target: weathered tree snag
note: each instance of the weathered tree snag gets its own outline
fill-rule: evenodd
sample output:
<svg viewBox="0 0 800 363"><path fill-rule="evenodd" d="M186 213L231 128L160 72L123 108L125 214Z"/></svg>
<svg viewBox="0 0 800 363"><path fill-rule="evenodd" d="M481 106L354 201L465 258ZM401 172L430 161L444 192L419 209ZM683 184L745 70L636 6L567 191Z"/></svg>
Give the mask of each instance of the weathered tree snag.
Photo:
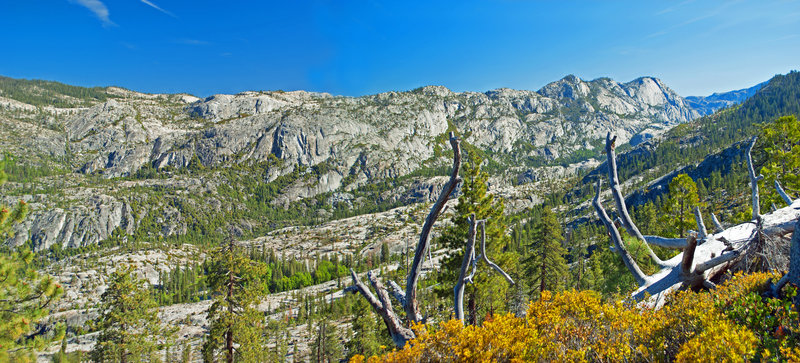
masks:
<svg viewBox="0 0 800 363"><path fill-rule="evenodd" d="M627 207L620 187L615 156L615 147L616 135L612 139L610 131L606 137L606 144L605 149L607 156L607 163L608 175L611 191L618 213L623 225L629 234L643 241L647 241L633 222L627 210ZM648 255L660 266L665 267L664 263L653 251L647 243L645 245Z"/></svg>
<svg viewBox="0 0 800 363"><path fill-rule="evenodd" d="M714 213L711 213L712 222L715 228L715 232L713 233L718 233L724 230L723 226L722 225L719 220Z"/></svg>
<svg viewBox="0 0 800 363"><path fill-rule="evenodd" d="M514 285L515 283L511 277L501 268L497 265L488 259L488 255L486 249L486 241L485 220L480 220L481 232L481 254L480 256L485 263L495 270L502 276L504 277L509 284Z"/></svg>
<svg viewBox="0 0 800 363"><path fill-rule="evenodd" d="M379 299L375 297L367 286L362 283L354 271L350 269L352 279L355 285L347 290L359 291L383 320L396 346L401 347L405 346L406 341L413 339L415 336L412 330L404 326L393 310L392 306L387 293L376 276L373 275L371 271L368 274L368 278L378 294Z"/></svg>
<svg viewBox="0 0 800 363"><path fill-rule="evenodd" d="M623 245L619 232L600 203L600 179L593 204L600 219L606 227L617 251L632 274L640 287L631 294L632 298L646 305L658 308L662 305L666 296L677 289L686 288L714 288L710 279L731 267L740 257L750 254L758 247L761 235L784 235L792 232L798 227L795 222L800 218L800 201L794 201L788 206L762 216L758 208L758 194L757 183L759 179L755 174L750 152L755 141L755 137L749 145L747 159L753 197L753 220L723 229L716 217L712 215L716 230L713 235L705 232L705 242L699 245L692 234L686 242L678 243L671 239L669 245L674 247L681 246L685 251L662 263L662 269L649 277L643 273ZM613 147L614 139L607 135L606 146L612 195L615 199L622 199L616 175ZM797 246L797 260L792 255L792 263L797 265L798 277L800 277L800 245ZM626 219L627 212L619 211L624 224ZM793 237L793 249L799 237L796 233ZM698 218L699 229L703 232L702 219ZM650 244L658 238L643 238ZM617 203L618 208L624 208L624 203ZM647 301L642 301L646 296L651 296Z"/></svg>
<svg viewBox="0 0 800 363"><path fill-rule="evenodd" d="M758 181L763 180L763 175L756 176L751 154L753 148L757 140L757 136L754 136L746 150L746 154L748 167L748 175L749 175L752 193L752 218L757 221L760 220L760 206L758 186Z"/></svg>
<svg viewBox="0 0 800 363"><path fill-rule="evenodd" d="M694 211L694 213L696 221L698 228L698 236L701 240L705 239L707 235L707 231L703 220L701 212L698 206L695 206Z"/></svg>
<svg viewBox="0 0 800 363"><path fill-rule="evenodd" d="M474 248L476 232L476 226L475 215L474 213L468 218L469 228L466 248L459 275L458 279L454 288L454 305L455 319L461 320L463 323L464 318L463 303L465 285L472 280L472 275L467 276L467 272L471 264L474 266L473 261L475 261L475 250Z"/></svg>
<svg viewBox="0 0 800 363"><path fill-rule="evenodd" d="M467 243L459 275L454 288L454 304L455 318L464 322L463 298L465 285L469 283L473 283L473 278L476 272L479 259L484 261L506 279L510 284L514 284L513 279L500 267L488 259L486 249L485 220L477 220L474 213L468 217L469 226ZM481 250L482 254L476 257L475 250L476 229L479 224L481 228ZM472 266L472 272L467 277L466 273L470 266Z"/></svg>
<svg viewBox="0 0 800 363"><path fill-rule="evenodd" d="M793 202L792 198L785 192L780 183L777 179L774 183L776 189L778 193L787 205L791 205Z"/></svg>
<svg viewBox="0 0 800 363"><path fill-rule="evenodd" d="M414 259L409 271L405 292L395 282L390 282L392 296L398 300L406 313L406 317L409 322L422 322L423 318L419 310L417 299L417 287L422 267L422 263L429 247L430 232L436 220L442 213L446 204L456 187L461 181L459 174L461 163L461 157L460 140L451 132L449 141L453 151L453 169L448 182L444 187L426 219L421 232L419 241L416 247ZM412 330L405 326L394 311L387 291L376 276L369 272L368 277L377 295L377 299L368 287L360 281L356 273L351 268L351 275L354 285L344 289L344 292L361 293L384 321L395 344L398 348L403 348L408 340L414 339L415 335Z"/></svg>
<svg viewBox="0 0 800 363"><path fill-rule="evenodd" d="M596 194L592 203L601 221L605 226L608 231L616 250L622 258L624 263L628 269L633 275L636 282L640 287L647 283L647 277L641 270L638 265L625 247L621 236L616 226L607 214L600 201L600 195L602 180L598 178L596 189Z"/></svg>
<svg viewBox="0 0 800 363"><path fill-rule="evenodd" d="M461 181L458 176L461 163L460 141L451 131L450 136L450 143L454 153L453 168L449 181L440 194L436 202L433 206L423 226L419 241L416 248L413 262L407 278L406 291L406 302L404 309L409 319L414 322L422 321L422 315L420 314L417 299L416 290L421 269L421 261L425 254L429 246L429 237L431 229L457 185Z"/></svg>

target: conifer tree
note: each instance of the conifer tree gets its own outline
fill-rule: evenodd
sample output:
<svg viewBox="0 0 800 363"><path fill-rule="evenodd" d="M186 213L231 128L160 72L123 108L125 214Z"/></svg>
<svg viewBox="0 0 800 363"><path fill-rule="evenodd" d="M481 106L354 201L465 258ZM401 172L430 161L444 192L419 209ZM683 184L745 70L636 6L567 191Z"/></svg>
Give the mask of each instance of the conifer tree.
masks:
<svg viewBox="0 0 800 363"><path fill-rule="evenodd" d="M36 360L33 355L34 350L42 348L47 341L38 333L32 332L40 319L47 315L49 304L63 295L63 289L51 276L39 274L32 264L35 255L27 249L13 252L3 251L0 255L0 362L11 360L21 362ZM0 240L7 238L15 224L21 222L25 217L30 207L21 199L17 206L12 209L0 204ZM7 180L4 161L0 161L0 186ZM63 326L59 326L55 339L63 339Z"/></svg>
<svg viewBox="0 0 800 363"><path fill-rule="evenodd" d="M538 297L540 293L546 290L551 291L559 290L563 287L568 271L565 259L566 251L562 245L563 233L554 213L549 208L545 207L535 224L533 233L527 246L527 256L523 262L525 275L528 279L532 297Z"/></svg>
<svg viewBox="0 0 800 363"><path fill-rule="evenodd" d="M264 296L269 293L267 284L270 278L270 270L266 264L250 260L231 240L226 246L215 251L212 255L213 259L209 266L208 283L213 295L213 303L208 312L210 327L203 348L203 357L206 362L224 361L230 363L235 361L248 362L256 362L265 360L269 354L266 344L264 315L256 309Z"/></svg>
<svg viewBox="0 0 800 363"><path fill-rule="evenodd" d="M165 344L171 343L172 331L161 326L157 313L157 305L146 286L144 281L136 277L134 269L129 266L119 268L111 274L108 287L101 298L100 316L97 323L100 333L90 358L96 362L123 362L160 361L158 351Z"/></svg>
<svg viewBox="0 0 800 363"><path fill-rule="evenodd" d="M338 339L338 333L335 325L331 324L325 319L321 319L317 325L317 329L316 336L311 348L312 348L311 357L313 362L318 363L328 363L337 362L341 360L343 356L343 348Z"/></svg>
<svg viewBox="0 0 800 363"><path fill-rule="evenodd" d="M664 234L669 234L669 229L678 231L678 237L682 238L685 237L685 232L695 225L695 221L693 211L694 207L700 205L700 203L696 184L691 177L684 173L677 176L670 181L669 186L670 194L662 206L663 215L662 220L668 227Z"/></svg>

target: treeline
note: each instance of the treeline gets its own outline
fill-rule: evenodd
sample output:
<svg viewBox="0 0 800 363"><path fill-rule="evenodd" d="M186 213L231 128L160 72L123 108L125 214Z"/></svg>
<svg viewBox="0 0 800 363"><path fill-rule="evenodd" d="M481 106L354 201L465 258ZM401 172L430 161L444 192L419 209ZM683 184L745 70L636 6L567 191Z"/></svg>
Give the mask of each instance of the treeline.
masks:
<svg viewBox="0 0 800 363"><path fill-rule="evenodd" d="M88 106L97 102L103 102L113 96L108 94L104 87L95 87L89 88L74 86L52 81L16 79L7 77L0 76L0 96L36 106L71 107L75 107ZM75 100L69 98L75 98Z"/></svg>

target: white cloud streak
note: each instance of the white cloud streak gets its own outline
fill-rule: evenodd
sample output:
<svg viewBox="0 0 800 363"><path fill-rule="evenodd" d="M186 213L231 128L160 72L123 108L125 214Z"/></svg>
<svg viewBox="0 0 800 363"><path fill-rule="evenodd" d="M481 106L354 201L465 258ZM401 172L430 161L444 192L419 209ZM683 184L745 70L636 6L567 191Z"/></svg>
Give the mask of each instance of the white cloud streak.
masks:
<svg viewBox="0 0 800 363"><path fill-rule="evenodd" d="M152 2L148 0L139 0L143 3L161 12L174 18L177 18L174 14L160 7Z"/></svg>
<svg viewBox="0 0 800 363"><path fill-rule="evenodd" d="M96 17L102 21L104 26L116 25L111 21L109 16L110 14L108 9L104 3L98 0L73 0L71 1L85 7L94 13Z"/></svg>

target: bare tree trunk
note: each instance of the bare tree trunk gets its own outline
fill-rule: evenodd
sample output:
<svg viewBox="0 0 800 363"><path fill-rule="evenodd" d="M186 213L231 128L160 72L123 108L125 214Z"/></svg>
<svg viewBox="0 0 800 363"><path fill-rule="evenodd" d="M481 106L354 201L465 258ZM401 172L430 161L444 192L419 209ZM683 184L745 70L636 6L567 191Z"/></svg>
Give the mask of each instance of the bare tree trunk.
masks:
<svg viewBox="0 0 800 363"><path fill-rule="evenodd" d="M460 140L451 131L449 140L453 151L453 169L449 180L438 197L424 223L415 251L415 255L408 274L405 292L395 283L390 283L393 295L401 304L406 313L409 322L422 322L423 318L420 312L417 297L417 287L423 260L429 247L429 241L431 229L443 210L446 204L456 187L461 181L458 175L460 170L461 158ZM361 282L356 273L351 268L351 275L354 285L345 289L345 292L360 292L384 321L395 345L399 348L403 348L408 340L414 339L415 335L412 330L402 324L394 311L387 291L376 276L369 272L368 278L377 295L373 295L369 288Z"/></svg>

